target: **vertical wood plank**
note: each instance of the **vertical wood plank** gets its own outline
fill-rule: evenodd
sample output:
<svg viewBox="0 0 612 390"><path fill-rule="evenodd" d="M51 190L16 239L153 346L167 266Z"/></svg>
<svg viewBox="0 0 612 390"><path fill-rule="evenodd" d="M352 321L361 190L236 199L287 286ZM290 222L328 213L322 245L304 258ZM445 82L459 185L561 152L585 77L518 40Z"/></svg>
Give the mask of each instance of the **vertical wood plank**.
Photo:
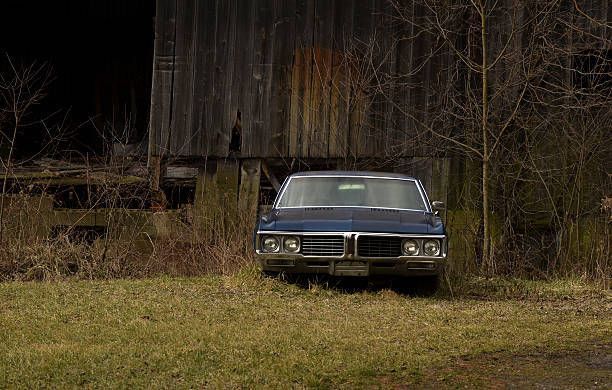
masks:
<svg viewBox="0 0 612 390"><path fill-rule="evenodd" d="M226 116L226 97L231 81L232 73L230 66L233 52L232 43L233 33L232 24L235 20L231 11L232 1L221 1L217 3L217 15L215 21L215 28L214 37L215 53L213 63L213 68L208 71L215 73L213 77L212 98L212 103L209 108L210 122L208 155L219 157L224 157L228 154L231 135L231 127L229 119Z"/></svg>
<svg viewBox="0 0 612 390"><path fill-rule="evenodd" d="M311 92L312 72L312 56L314 21L314 1L308 0L296 0L294 62L292 69L291 106L291 118L290 151L291 155L297 157L308 156L308 145L310 133L310 114L309 105Z"/></svg>
<svg viewBox="0 0 612 390"><path fill-rule="evenodd" d="M254 17L253 17L255 2L245 4L238 0L233 0L234 7L236 14L234 49L233 72L230 95L230 102L226 110L226 116L231 119L229 123L230 127L236 125L239 111L241 117L238 130L241 131L241 156L252 156L252 151L250 147L252 138L252 114L251 106L252 98L251 90L252 80L254 29Z"/></svg>
<svg viewBox="0 0 612 390"><path fill-rule="evenodd" d="M245 111L243 114L243 121L245 124L243 136L243 150L247 156L251 156L255 155L255 150L254 145L256 136L254 123L256 119L256 111L254 105L257 91L255 87L257 81L253 78L255 63L256 39L257 29L255 16L257 7L257 2L251 2L250 7L250 18L248 26L249 30L248 51L248 61L249 65L248 72L248 85L245 83Z"/></svg>
<svg viewBox="0 0 612 390"><path fill-rule="evenodd" d="M227 16L222 23L227 23L225 35L222 39L225 54L227 57L225 61L225 69L221 77L224 81L222 89L219 93L219 131L223 134L219 137L220 143L216 143L214 154L223 157L228 156L232 133L232 129L236 125L237 115L237 109L231 105L236 99L234 95L236 92L234 85L242 82L241 73L236 71L236 62L240 59L239 54L242 49L239 45L238 17L239 10L242 6L238 2L238 0L227 0L219 12L227 12Z"/></svg>
<svg viewBox="0 0 612 390"><path fill-rule="evenodd" d="M162 154L163 136L169 129L171 116L173 85L175 38L175 16L176 12L175 1L167 0L158 0L156 4L155 33L153 68L149 133L149 156L158 156Z"/></svg>
<svg viewBox="0 0 612 390"><path fill-rule="evenodd" d="M414 90L419 86L416 77L411 73L415 70L416 64L414 60L415 39L402 39L398 46L398 70L402 77L402 81L408 85L409 87L403 89L402 93L398 95L398 104L407 113L413 114L415 110L414 105ZM403 145L403 153L413 154L415 142L418 142L417 133L417 126L410 115L401 115L398 119L398 127L401 134L398 138ZM400 33L402 37L414 37L417 32L418 25L414 24L404 25ZM405 7L410 9L408 17L415 18L417 5L413 2L405 5Z"/></svg>
<svg viewBox="0 0 612 390"><path fill-rule="evenodd" d="M414 115L421 123L427 123L429 117L428 112L430 104L430 79L433 75L433 61L428 61L432 45L433 38L431 34L425 33L422 38L414 41L414 46L412 50L411 67L413 69L419 68L424 62L425 64L419 72L416 80L417 86L413 91L411 102L411 107L414 107ZM420 142L416 142L413 149L416 156L425 156L429 154L423 145L426 143ZM422 5L418 5L414 8L415 18L421 16L426 12ZM416 127L419 126L416 122L412 124Z"/></svg>
<svg viewBox="0 0 612 390"><path fill-rule="evenodd" d="M312 112L311 119L308 156L322 158L328 157L331 86L332 51L333 45L333 16L335 0L315 1L314 45L312 55L312 76L310 101L308 109Z"/></svg>
<svg viewBox="0 0 612 390"><path fill-rule="evenodd" d="M278 137L274 138L274 130L270 126L270 110L272 70L275 60L272 56L274 42L273 29L274 31L273 5L271 0L256 2L254 21L254 45L252 75L252 117L251 128L253 135L251 139L252 147L251 157L264 155L279 147Z"/></svg>
<svg viewBox="0 0 612 390"><path fill-rule="evenodd" d="M370 130L367 123L370 119L369 110L366 106L366 96L358 91L353 97L353 110L351 114L349 145L350 150L354 156L359 156L367 154ZM357 3L354 8L353 23L353 38L357 44L358 48L357 53L361 50L366 50L363 44L367 44L371 38L372 30L373 15L375 12L375 0L365 0ZM361 89L359 77L355 79L356 83L353 88L360 92Z"/></svg>
<svg viewBox="0 0 612 390"><path fill-rule="evenodd" d="M397 101L397 96L401 89L396 86L396 83L390 82L384 88L385 97L381 105L382 121L381 125L376 132L382 135L382 141L372 155L377 156L382 152L386 158L392 158L402 153L402 146L398 136L398 124L395 120L396 116L396 110L394 106ZM393 6L388 2L384 0L380 0L377 4L378 16L375 23L377 36L381 37L382 56L381 61L383 65L384 72L391 75L396 75L398 71L397 47L396 40L398 31L392 16L394 11Z"/></svg>
<svg viewBox="0 0 612 390"><path fill-rule="evenodd" d="M385 94L386 90L372 93L369 109L367 115L366 125L359 149L361 156L367 157L384 155L387 129L385 128L386 122L386 109L387 107ZM371 4L371 11L369 21L369 35L368 40L377 40L369 45L375 50L372 55L375 67L379 67L381 72L389 71L383 65L385 52L384 51L386 40L378 36L381 32L379 24L382 22L382 12L380 0L374 0ZM386 88L383 86L376 86L376 88Z"/></svg>
<svg viewBox="0 0 612 390"><path fill-rule="evenodd" d="M297 157L301 155L302 148L301 147L303 131L302 97L304 77L305 58L303 49L295 47L291 78L290 114L289 123L289 157Z"/></svg>
<svg viewBox="0 0 612 390"><path fill-rule="evenodd" d="M163 146L174 155L192 155L191 145L188 141L192 136L191 116L192 112L193 89L194 43L194 38L196 7L195 0L177 0L176 25L175 29L176 33L175 45L172 108L171 122Z"/></svg>
<svg viewBox="0 0 612 390"><path fill-rule="evenodd" d="M210 151L212 122L213 87L215 73L211 71L216 53L215 38L215 24L217 12L215 3L207 1L198 1L196 11L195 36L197 52L195 61L194 76L194 98L192 119L193 137L190 141L192 145L192 149L200 156L208 156Z"/></svg>
<svg viewBox="0 0 612 390"><path fill-rule="evenodd" d="M295 39L295 12L296 4L295 0L274 0L274 21L271 35L273 40L272 51L272 72L271 76L269 110L270 114L269 121L266 125L272 130L271 146L265 156L274 156L283 157L289 154L289 129L290 123L292 70Z"/></svg>
<svg viewBox="0 0 612 390"><path fill-rule="evenodd" d="M330 101L330 124L328 153L329 157L347 157L348 138L349 128L351 92L350 84L351 70L351 64L348 63L348 58L346 54L352 44L353 18L355 3L354 1L348 2L336 1L334 11L333 50Z"/></svg>

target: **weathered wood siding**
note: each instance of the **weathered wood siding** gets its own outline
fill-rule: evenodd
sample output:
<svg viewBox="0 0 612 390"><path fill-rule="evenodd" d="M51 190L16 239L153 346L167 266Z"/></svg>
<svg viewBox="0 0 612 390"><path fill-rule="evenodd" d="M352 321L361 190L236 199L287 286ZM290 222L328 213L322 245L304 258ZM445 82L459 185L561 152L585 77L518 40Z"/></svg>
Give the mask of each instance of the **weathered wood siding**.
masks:
<svg viewBox="0 0 612 390"><path fill-rule="evenodd" d="M383 0L348 0L326 1L302 0L213 1L201 0L157 0L157 13L150 143L152 155L198 157L228 157L232 131L238 120L242 133L240 156L245 157L295 157L314 158L384 156L397 155L397 144L410 137L410 122L398 121L392 107L382 99L368 99L359 86L359 78L365 73L354 57L360 52L356 48L374 38L389 67L411 66L404 58L414 50L424 52L428 50L427 42L423 47L392 47L393 40L377 30L381 26L391 26L389 3ZM404 99L426 99L420 95L411 96L408 91L388 91ZM411 156L427 152L401 149Z"/></svg>

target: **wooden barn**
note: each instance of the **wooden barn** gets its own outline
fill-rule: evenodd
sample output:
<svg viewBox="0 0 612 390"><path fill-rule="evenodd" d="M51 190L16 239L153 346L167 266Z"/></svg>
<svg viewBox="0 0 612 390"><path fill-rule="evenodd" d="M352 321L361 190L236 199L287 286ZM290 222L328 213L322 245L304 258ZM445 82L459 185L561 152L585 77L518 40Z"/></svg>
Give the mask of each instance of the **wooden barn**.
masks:
<svg viewBox="0 0 612 390"><path fill-rule="evenodd" d="M258 182L262 171L264 186L277 186L286 174L301 169L368 169L401 171L419 176L433 192L436 198L445 198L445 184L448 167L447 161L432 150L419 146L413 123L384 98L390 92L401 106L410 105L424 109L436 99L428 90L427 79L415 86L401 89L383 86L384 90L372 92L370 74L373 66L383 66L390 73L415 66L433 51L433 37L427 36L416 44L398 44L396 39L406 26L394 21L392 4L384 0L360 1L237 1L175 1L157 0L149 142L148 147L149 165L162 182L170 166L186 165L213 176L217 169L232 170L242 178ZM444 77L444 63L451 60L449 53L438 53L428 65L427 74Z"/></svg>

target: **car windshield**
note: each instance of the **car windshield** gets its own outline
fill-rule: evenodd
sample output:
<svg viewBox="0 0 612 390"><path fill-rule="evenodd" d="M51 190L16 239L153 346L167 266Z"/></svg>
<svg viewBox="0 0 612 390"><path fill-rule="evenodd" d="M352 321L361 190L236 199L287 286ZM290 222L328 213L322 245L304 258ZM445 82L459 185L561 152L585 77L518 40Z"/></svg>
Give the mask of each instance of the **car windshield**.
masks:
<svg viewBox="0 0 612 390"><path fill-rule="evenodd" d="M417 185L416 181L408 179L378 178L353 176L335 177L305 177L292 177L278 202L276 207L332 207L336 206L347 207L366 207L426 210L425 203Z"/></svg>

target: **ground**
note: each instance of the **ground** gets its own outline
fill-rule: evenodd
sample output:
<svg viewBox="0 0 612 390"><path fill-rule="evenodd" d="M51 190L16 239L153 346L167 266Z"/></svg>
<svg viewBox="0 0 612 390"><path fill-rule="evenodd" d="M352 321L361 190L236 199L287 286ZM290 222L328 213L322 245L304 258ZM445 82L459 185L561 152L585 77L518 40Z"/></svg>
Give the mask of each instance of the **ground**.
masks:
<svg viewBox="0 0 612 390"><path fill-rule="evenodd" d="M50 283L0 283L0 388L19 386L28 387L288 387L455 388L459 387L610 388L612 384L612 323L609 292L578 282L535 282L478 280L432 297L413 296L386 288L341 290L320 285L295 285L245 272L234 276L213 276L185 279L169 278L104 281L66 281Z"/></svg>
<svg viewBox="0 0 612 390"><path fill-rule="evenodd" d="M522 354L492 353L466 358L459 358L448 367L434 374L430 373L427 383L432 383L438 388L441 384L456 387L475 387L506 388L510 387L551 389L568 388L609 388L612 384L612 348L609 342L595 342L591 340L571 350L552 352L534 352Z"/></svg>

